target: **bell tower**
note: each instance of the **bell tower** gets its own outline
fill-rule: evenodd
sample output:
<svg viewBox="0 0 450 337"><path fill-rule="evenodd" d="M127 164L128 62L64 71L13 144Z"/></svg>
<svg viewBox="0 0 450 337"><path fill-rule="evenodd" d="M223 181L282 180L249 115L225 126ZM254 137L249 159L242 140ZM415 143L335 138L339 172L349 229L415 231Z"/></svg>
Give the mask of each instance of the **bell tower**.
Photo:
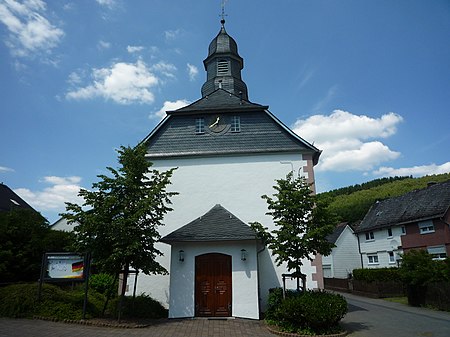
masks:
<svg viewBox="0 0 450 337"><path fill-rule="evenodd" d="M241 71L243 68L243 59L239 56L236 41L225 31L225 22L224 15L222 12L221 29L219 33L212 41L209 46L209 50L208 57L203 61L205 69L207 73L207 80L203 85L201 91L203 98L220 88L225 90L248 101L247 85L241 80Z"/></svg>

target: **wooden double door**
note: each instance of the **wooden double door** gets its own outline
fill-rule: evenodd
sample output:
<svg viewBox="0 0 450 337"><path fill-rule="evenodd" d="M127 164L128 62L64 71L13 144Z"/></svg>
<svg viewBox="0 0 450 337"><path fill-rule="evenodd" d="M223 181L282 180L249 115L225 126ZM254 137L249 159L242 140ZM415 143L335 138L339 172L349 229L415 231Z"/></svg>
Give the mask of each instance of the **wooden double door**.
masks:
<svg viewBox="0 0 450 337"><path fill-rule="evenodd" d="M231 256L217 253L198 255L195 260L195 315L199 317L229 317L232 313L232 289Z"/></svg>

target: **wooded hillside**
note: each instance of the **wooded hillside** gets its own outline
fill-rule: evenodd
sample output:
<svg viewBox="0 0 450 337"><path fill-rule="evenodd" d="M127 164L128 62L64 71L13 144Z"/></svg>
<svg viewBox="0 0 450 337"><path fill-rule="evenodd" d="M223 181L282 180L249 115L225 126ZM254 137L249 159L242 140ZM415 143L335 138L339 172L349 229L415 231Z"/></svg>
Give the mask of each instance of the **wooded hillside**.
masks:
<svg viewBox="0 0 450 337"><path fill-rule="evenodd" d="M418 178L406 177L400 177L384 178L378 179L365 183L342 188L318 194L318 198L329 203L328 209L337 214L340 221L354 224L362 220L372 204L379 200L383 200L388 198L402 195L413 190L425 188L429 182L442 182L450 179L450 173L426 176Z"/></svg>

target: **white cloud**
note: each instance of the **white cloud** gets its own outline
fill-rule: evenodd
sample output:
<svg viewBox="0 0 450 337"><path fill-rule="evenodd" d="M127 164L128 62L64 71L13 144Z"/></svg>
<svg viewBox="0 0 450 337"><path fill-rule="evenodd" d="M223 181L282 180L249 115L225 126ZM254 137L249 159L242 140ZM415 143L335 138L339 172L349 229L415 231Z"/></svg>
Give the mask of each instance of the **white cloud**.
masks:
<svg viewBox="0 0 450 337"><path fill-rule="evenodd" d="M313 110L313 111L318 112L319 112L325 108L331 100L335 97L337 90L337 85L333 85L335 86L330 87L327 92L325 96L318 102L314 105Z"/></svg>
<svg viewBox="0 0 450 337"><path fill-rule="evenodd" d="M37 54L49 54L51 50L57 46L64 34L63 30L51 24L45 16L46 12L46 3L40 0L32 0L21 2L10 0L0 4L0 21L7 27L9 34L6 43L14 56L24 57L27 56L34 56Z"/></svg>
<svg viewBox="0 0 450 337"><path fill-rule="evenodd" d="M14 170L10 168L2 166L0 166L0 173L7 172L14 172Z"/></svg>
<svg viewBox="0 0 450 337"><path fill-rule="evenodd" d="M426 165L401 168L396 169L391 167L381 167L372 173L375 175L382 176L411 176L418 177L426 175L430 175L448 173L450 172L450 162L446 162L446 163L439 165L434 164Z"/></svg>
<svg viewBox="0 0 450 337"><path fill-rule="evenodd" d="M160 80L142 60L138 60L135 64L120 62L114 64L109 68L92 69L92 83L86 86L73 89L66 94L66 99L76 99L74 100L91 99L97 97L102 97L108 100L110 99L117 103L121 104L144 103L148 104L154 102L154 94L150 90L159 84Z"/></svg>
<svg viewBox="0 0 450 337"><path fill-rule="evenodd" d="M96 0L97 3L101 6L107 7L107 8L111 9L115 7L117 3L116 4L116 0Z"/></svg>
<svg viewBox="0 0 450 337"><path fill-rule="evenodd" d="M38 211L56 211L61 212L65 210L65 202L70 202L79 204L83 204L83 199L77 195L81 187L80 184L81 178L76 176L64 177L49 176L44 178L43 182L50 185L42 190L40 191L31 191L30 189L22 188L15 189L14 192L16 193L34 208Z"/></svg>
<svg viewBox="0 0 450 337"><path fill-rule="evenodd" d="M175 30L168 30L164 32L165 39L168 40L174 40L181 34L181 30L179 29Z"/></svg>
<svg viewBox="0 0 450 337"><path fill-rule="evenodd" d="M315 146L324 151L317 167L317 171L346 171L357 170L361 171L370 170L378 166L383 162L393 160L399 157L400 153L392 150L387 146L378 140L381 138L386 138L395 134L397 130L397 125L404 120L402 117L394 113L389 113L384 115L379 118L374 118L363 115L355 115L345 111L340 110L336 110L330 115L315 115L310 117L305 120L297 120L293 127L294 132L310 142L314 142Z"/></svg>
<svg viewBox="0 0 450 337"><path fill-rule="evenodd" d="M99 50L108 49L111 47L111 43L109 42L105 42L107 41L100 40L97 45L97 47Z"/></svg>
<svg viewBox="0 0 450 337"><path fill-rule="evenodd" d="M155 112L150 115L150 118L158 118L163 119L166 115L166 111L173 111L188 105L190 104L190 102L186 100L182 99L181 100L177 100L173 102L171 101L165 101L162 108L159 110Z"/></svg>
<svg viewBox="0 0 450 337"><path fill-rule="evenodd" d="M195 80L196 76L197 76L199 71L197 67L196 66L189 63L187 63L187 70L189 75L190 81L191 81Z"/></svg>
<svg viewBox="0 0 450 337"><path fill-rule="evenodd" d="M127 48L128 53L136 53L141 51L145 48L142 46L132 46L128 45Z"/></svg>
<svg viewBox="0 0 450 337"><path fill-rule="evenodd" d="M177 69L175 65L162 61L160 61L151 67L152 70L158 72L167 77L173 78L176 76L172 73L176 72Z"/></svg>

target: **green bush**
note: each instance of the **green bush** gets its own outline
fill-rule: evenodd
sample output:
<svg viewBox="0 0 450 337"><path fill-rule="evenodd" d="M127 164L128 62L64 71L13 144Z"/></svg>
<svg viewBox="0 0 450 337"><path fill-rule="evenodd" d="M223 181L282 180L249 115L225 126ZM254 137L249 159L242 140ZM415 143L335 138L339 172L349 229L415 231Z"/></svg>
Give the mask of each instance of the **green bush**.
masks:
<svg viewBox="0 0 450 337"><path fill-rule="evenodd" d="M11 317L15 318L24 317L32 317L37 298L37 286L28 284L18 284L0 288L0 316L5 317Z"/></svg>
<svg viewBox="0 0 450 337"><path fill-rule="evenodd" d="M450 260L448 257L445 261L433 260L433 256L423 249L411 250L402 255L402 262L400 268L399 267L400 276L404 283L408 285L416 285L418 286L425 285L431 282L450 281Z"/></svg>
<svg viewBox="0 0 450 337"><path fill-rule="evenodd" d="M389 281L399 281L400 277L399 270L398 268L383 268L369 269L353 269L353 278L356 280L370 282L380 281L384 282Z"/></svg>
<svg viewBox="0 0 450 337"><path fill-rule="evenodd" d="M347 305L346 301L341 295L329 293L324 291L307 291L302 293L294 292L288 292L285 300L280 299L280 290L273 290L269 296L269 309L266 318L269 324L274 324L280 327L283 331L294 332L305 334L323 334L336 332L340 330L338 323L347 313Z"/></svg>
<svg viewBox="0 0 450 337"><path fill-rule="evenodd" d="M17 318L20 317L30 317L34 316L49 317L60 319L82 319L82 312L84 296L84 286L78 286L73 290L62 290L57 286L49 284L43 284L41 294L41 302L37 301L38 293L38 286L35 282L34 284L21 284L8 286L0 289L0 316ZM98 316L101 310L104 300L104 296L97 293L93 292L89 293L87 310L86 315L87 318Z"/></svg>
<svg viewBox="0 0 450 337"><path fill-rule="evenodd" d="M89 277L89 285L91 289L97 292L106 296L109 295L113 297L117 294L118 284L117 278L116 280L114 276L104 273L100 273L98 274L94 274Z"/></svg>
<svg viewBox="0 0 450 337"><path fill-rule="evenodd" d="M277 317L280 306L283 301L283 289L281 288L271 288L270 290L269 288L268 304L267 309L265 313L265 318L268 319L276 319ZM301 294L301 292L297 292L296 290L287 289L286 292L286 298L290 298L295 297Z"/></svg>
<svg viewBox="0 0 450 337"><path fill-rule="evenodd" d="M124 297L123 302L122 313L122 317L129 318L149 318L153 319L160 318L168 318L168 310L162 306L162 304L144 293L144 294L137 296L133 299L133 297ZM121 298L116 298L111 301L109 308L110 308L110 314L117 318L118 313L118 304Z"/></svg>

